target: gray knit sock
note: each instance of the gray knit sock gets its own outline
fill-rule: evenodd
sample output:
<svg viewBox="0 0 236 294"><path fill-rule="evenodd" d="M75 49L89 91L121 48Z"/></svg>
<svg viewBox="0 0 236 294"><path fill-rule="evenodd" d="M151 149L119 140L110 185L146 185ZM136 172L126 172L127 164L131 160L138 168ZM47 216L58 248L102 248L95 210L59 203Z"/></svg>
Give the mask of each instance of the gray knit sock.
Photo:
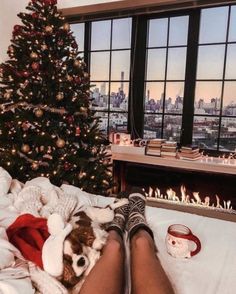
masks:
<svg viewBox="0 0 236 294"><path fill-rule="evenodd" d="M126 225L126 223L129 213L129 202L127 198L127 202L121 206L115 209L114 212L115 213L113 221L110 223L107 229L107 231L114 230L122 237L123 237L124 230ZM122 195L118 195L118 199L120 196L124 197L125 195L123 192Z"/></svg>
<svg viewBox="0 0 236 294"><path fill-rule="evenodd" d="M145 195L141 188L136 188L136 187L131 190L131 192L129 196L129 206L130 206L128 219L127 224L127 229L130 239L131 239L136 232L141 229L143 229L148 232L151 236L153 239L153 233L151 229L149 227L146 221L145 215L145 211L146 199Z"/></svg>

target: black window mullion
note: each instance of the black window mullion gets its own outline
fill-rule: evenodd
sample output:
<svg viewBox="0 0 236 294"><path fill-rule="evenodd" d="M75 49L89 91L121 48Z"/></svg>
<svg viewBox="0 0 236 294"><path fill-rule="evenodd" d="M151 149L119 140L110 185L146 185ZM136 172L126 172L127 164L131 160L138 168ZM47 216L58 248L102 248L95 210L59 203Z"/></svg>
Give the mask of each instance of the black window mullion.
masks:
<svg viewBox="0 0 236 294"><path fill-rule="evenodd" d="M90 73L90 53L89 53L91 50L91 22L85 22L85 26L84 39L84 60L87 65L88 70Z"/></svg>
<svg viewBox="0 0 236 294"><path fill-rule="evenodd" d="M128 130L131 134L132 138L142 137L143 133L144 123L144 105L143 101L144 93L144 85L146 60L147 24L147 18L137 16L133 18L132 33L132 47L131 60L131 70L129 103L128 112Z"/></svg>
<svg viewBox="0 0 236 294"><path fill-rule="evenodd" d="M163 102L162 115L162 119L161 134L161 138L163 138L164 131L164 127L165 111L165 107L166 95L166 91L167 75L168 60L169 50L169 42L170 26L170 18L168 18L168 22L167 35L167 43L166 52L165 69L164 86L164 91Z"/></svg>
<svg viewBox="0 0 236 294"><path fill-rule="evenodd" d="M222 117L223 109L223 96L224 92L225 78L226 66L226 62L228 47L229 30L230 22L231 10L231 6L229 6L228 17L227 28L226 37L225 52L224 59L223 76L222 84L221 97L220 109L219 120L218 134L217 143L217 151L219 151L220 142L221 128Z"/></svg>
<svg viewBox="0 0 236 294"><path fill-rule="evenodd" d="M182 124L180 142L181 146L182 145L192 144L193 127L194 117L194 105L196 77L197 65L198 46L200 23L200 10L195 10L189 14L189 23L187 53L186 62L185 85L184 92L183 111Z"/></svg>
<svg viewBox="0 0 236 294"><path fill-rule="evenodd" d="M111 24L110 39L110 47L109 54L110 52L109 65L109 74L108 91L108 123L107 134L109 137L110 121L110 114L111 116L110 107L110 103L111 95L110 97L111 91L111 70L112 54L112 42L113 26L113 20L111 20Z"/></svg>

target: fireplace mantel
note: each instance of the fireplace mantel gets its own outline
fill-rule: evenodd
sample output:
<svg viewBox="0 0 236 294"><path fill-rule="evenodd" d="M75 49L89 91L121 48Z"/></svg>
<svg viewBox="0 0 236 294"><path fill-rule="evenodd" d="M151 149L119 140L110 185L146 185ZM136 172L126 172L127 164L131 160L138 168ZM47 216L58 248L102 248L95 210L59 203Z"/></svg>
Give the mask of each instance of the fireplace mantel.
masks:
<svg viewBox="0 0 236 294"><path fill-rule="evenodd" d="M207 172L216 173L236 175L236 159L234 164L223 164L223 162L218 162L214 161L214 158L207 158L200 160L194 161L190 161L179 159L172 159L154 156L143 155L141 154L124 153L112 152L112 160L115 161L131 162L134 163L145 164L158 166L169 167L188 170L195 171Z"/></svg>

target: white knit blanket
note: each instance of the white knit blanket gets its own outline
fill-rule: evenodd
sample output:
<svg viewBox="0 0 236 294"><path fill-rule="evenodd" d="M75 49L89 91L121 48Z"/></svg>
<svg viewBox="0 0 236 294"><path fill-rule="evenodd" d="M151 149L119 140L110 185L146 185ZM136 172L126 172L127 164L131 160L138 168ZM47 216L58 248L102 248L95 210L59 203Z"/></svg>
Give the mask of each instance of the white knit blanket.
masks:
<svg viewBox="0 0 236 294"><path fill-rule="evenodd" d="M234 223L190 214L176 211L150 207L146 207L146 213L147 219L153 231L158 250L158 255L164 268L172 283L175 290L176 294L234 294L236 290L236 224ZM30 294L36 291L32 285L32 276L37 280L45 281L49 278L41 274L35 268L31 269L31 278L30 272L26 270L23 263L21 274L24 276L19 276L19 269L20 263L16 266L12 261L12 255L5 252L7 247L13 255L17 254L7 242L3 230L9 226L17 217L21 213L15 208L14 204L23 186L16 181L12 181L11 177L0 167L0 228L2 228L2 236L0 233L0 258L3 262L3 252L6 253L4 266L0 264L0 293L9 294ZM176 223L184 224L189 227L201 240L202 246L200 253L190 259L176 259L172 257L166 252L165 239L168 226ZM37 187L43 191L44 195L53 195L51 203L52 204L61 197L55 198L55 194L52 193L53 188L60 197L60 193L74 195L78 198L79 205L86 204L94 205L103 207L112 202L114 198L90 194L82 191L75 187L67 185L63 185L59 188L55 187L45 178L38 178L26 184L26 186ZM56 285L51 293L67 293L57 285ZM126 294L129 293L130 284L126 286ZM50 203L50 199L44 199L45 203Z"/></svg>

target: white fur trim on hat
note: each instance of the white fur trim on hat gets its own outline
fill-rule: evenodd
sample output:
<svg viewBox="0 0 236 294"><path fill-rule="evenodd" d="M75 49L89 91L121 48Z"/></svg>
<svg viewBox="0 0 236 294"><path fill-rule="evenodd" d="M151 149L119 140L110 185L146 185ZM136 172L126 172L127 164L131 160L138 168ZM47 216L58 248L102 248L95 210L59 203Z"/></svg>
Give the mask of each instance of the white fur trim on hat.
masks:
<svg viewBox="0 0 236 294"><path fill-rule="evenodd" d="M64 241L67 235L71 232L72 228L72 224L65 224L61 216L55 213L50 216L47 221L49 233L51 234L44 244L42 250L42 258L44 270L54 277L60 277L63 272L63 251Z"/></svg>

